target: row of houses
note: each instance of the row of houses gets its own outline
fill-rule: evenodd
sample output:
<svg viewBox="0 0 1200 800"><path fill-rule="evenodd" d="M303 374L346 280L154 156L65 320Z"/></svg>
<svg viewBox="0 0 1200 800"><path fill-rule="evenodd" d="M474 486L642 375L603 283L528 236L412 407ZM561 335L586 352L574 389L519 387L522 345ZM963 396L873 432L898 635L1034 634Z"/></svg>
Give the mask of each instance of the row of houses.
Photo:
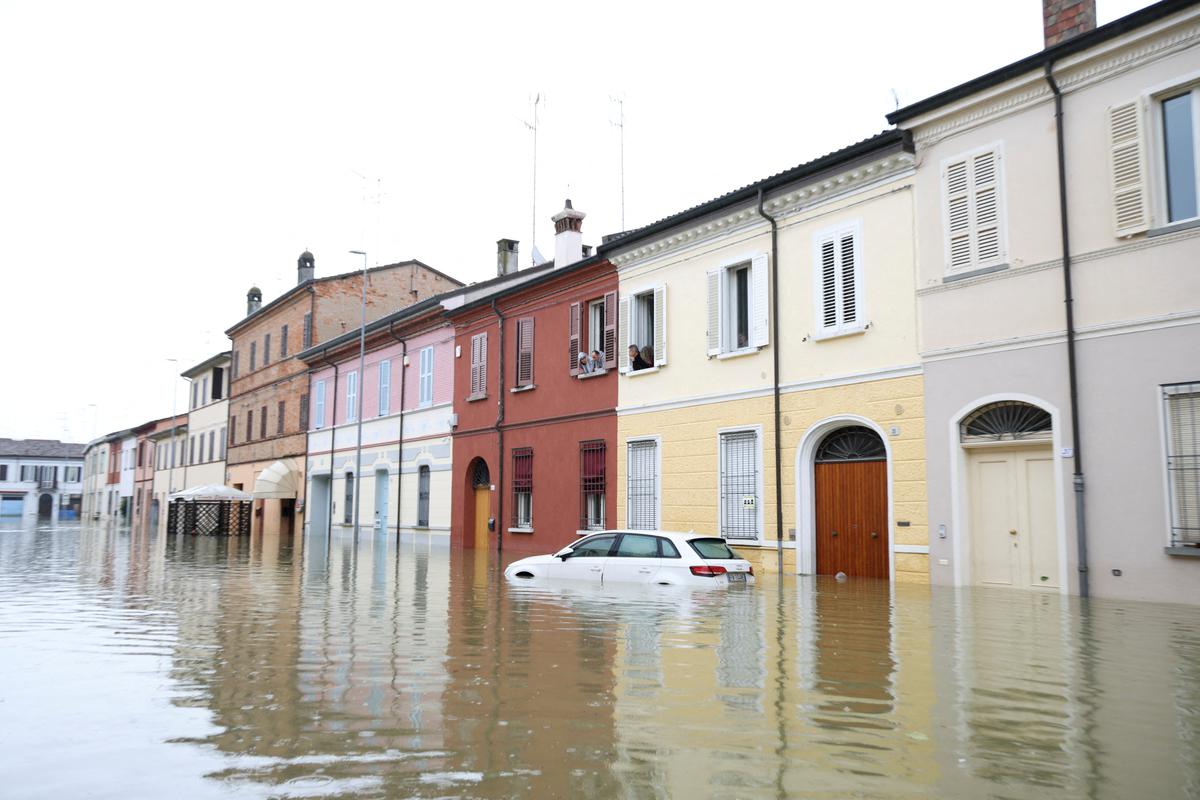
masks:
<svg viewBox="0 0 1200 800"><path fill-rule="evenodd" d="M51 522L78 519L82 504L82 479L84 444L43 439L20 439L0 438L0 519L22 521L30 519Z"/></svg>
<svg viewBox="0 0 1200 800"><path fill-rule="evenodd" d="M299 257L297 286L265 306L257 288L249 291L247 316L228 330L231 348L187 372L194 391L187 419L169 418L92 443L89 474L132 497L132 514L148 514L210 464L213 479L255 494L255 531L328 535L343 529L447 537L455 546L544 553L596 528L691 529L725 535L763 569L1192 602L1200 600L1200 213L1200 10L1195 2L1165 0L1097 29L1093 2L1044 3L1045 50L888 115L889 130L637 229L583 244L584 213L567 204L555 216L555 260L520 270L518 242L498 241L496 278L467 286L417 261L330 278L315 278L312 254ZM112 465L131 449L130 461L156 469L144 495ZM94 513L113 513L98 490L84 495Z"/></svg>

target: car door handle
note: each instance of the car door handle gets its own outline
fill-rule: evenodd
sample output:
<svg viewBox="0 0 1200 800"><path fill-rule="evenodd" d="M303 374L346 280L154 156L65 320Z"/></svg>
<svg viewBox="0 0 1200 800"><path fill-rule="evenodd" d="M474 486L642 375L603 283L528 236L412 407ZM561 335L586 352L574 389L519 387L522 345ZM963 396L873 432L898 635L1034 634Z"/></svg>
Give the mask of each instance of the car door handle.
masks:
<svg viewBox="0 0 1200 800"><path fill-rule="evenodd" d="M639 573L647 574L651 572L651 568L647 567L643 567L638 569Z"/></svg>
<svg viewBox="0 0 1200 800"><path fill-rule="evenodd" d="M602 567L598 566L594 566L594 567L589 568L589 570L595 572L600 572Z"/></svg>

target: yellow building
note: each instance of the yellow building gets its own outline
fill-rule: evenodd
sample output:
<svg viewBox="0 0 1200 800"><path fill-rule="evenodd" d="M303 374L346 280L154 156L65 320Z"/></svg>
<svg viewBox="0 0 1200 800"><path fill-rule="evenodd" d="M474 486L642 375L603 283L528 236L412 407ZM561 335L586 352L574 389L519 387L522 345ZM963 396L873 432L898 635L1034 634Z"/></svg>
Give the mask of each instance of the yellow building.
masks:
<svg viewBox="0 0 1200 800"><path fill-rule="evenodd" d="M804 573L861 575L923 582L928 580L922 377L917 338L912 144L903 131L889 131L613 240L603 250L617 267L620 281L618 435L618 522L621 527L711 531L731 540L764 570L775 570L781 548L785 570Z"/></svg>

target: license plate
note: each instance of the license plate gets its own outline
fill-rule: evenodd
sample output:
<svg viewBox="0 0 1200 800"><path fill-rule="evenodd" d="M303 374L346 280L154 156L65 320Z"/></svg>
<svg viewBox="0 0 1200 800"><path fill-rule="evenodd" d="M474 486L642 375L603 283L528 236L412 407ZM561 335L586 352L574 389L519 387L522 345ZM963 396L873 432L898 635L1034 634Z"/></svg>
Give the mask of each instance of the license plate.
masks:
<svg viewBox="0 0 1200 800"><path fill-rule="evenodd" d="M746 573L736 572L727 572L727 578L730 583L738 582L739 583L745 583L747 578Z"/></svg>

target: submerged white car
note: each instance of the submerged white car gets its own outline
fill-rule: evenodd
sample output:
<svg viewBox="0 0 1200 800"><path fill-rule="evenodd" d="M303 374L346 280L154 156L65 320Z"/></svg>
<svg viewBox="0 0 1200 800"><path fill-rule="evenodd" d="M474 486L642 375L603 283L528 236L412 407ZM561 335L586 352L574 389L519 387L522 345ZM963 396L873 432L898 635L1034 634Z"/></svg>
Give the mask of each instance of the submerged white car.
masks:
<svg viewBox="0 0 1200 800"><path fill-rule="evenodd" d="M505 577L513 580L545 578L614 583L637 583L667 585L707 586L755 583L753 569L749 562L737 556L722 538L699 534L655 531L602 531L583 537L553 554L528 557L514 562L505 569Z"/></svg>

